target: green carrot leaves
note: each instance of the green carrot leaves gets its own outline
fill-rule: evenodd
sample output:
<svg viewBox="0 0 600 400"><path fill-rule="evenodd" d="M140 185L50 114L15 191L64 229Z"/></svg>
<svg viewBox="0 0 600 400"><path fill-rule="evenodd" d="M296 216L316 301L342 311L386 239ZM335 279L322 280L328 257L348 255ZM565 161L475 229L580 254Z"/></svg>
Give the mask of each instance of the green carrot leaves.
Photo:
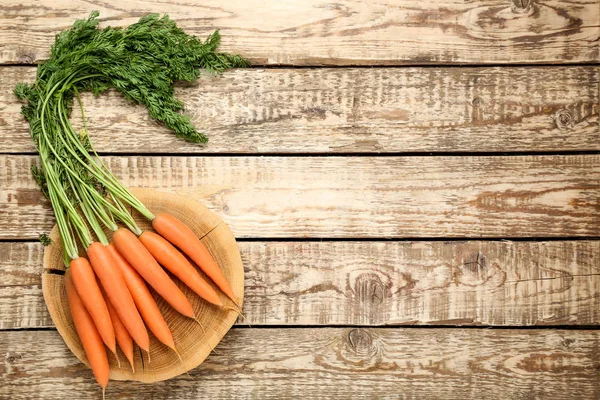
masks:
<svg viewBox="0 0 600 400"><path fill-rule="evenodd" d="M33 106L48 88L70 76L75 76L59 89L65 98L72 99L74 91L91 91L97 96L111 87L118 90L129 100L146 106L152 118L163 123L179 137L192 142L205 143L208 139L204 134L196 130L189 117L179 112L183 109L183 103L174 97L173 83L177 81L195 81L200 75L200 69L217 74L231 68L248 66L249 62L240 56L217 52L221 37L217 30L204 41L183 32L167 15L160 17L156 14L147 15L127 28L111 27L99 29L98 11L93 11L88 19L76 21L71 28L60 33L52 47L50 59L39 66L35 84L31 86L19 84L15 90L16 95ZM24 110L24 116L30 116L30 110ZM32 138L38 133L32 131Z"/></svg>

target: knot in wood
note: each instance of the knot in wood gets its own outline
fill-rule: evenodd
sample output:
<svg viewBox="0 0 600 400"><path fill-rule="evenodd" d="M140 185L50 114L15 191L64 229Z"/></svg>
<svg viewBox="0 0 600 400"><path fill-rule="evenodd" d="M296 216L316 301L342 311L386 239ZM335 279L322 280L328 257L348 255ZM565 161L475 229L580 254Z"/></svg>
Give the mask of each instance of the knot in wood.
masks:
<svg viewBox="0 0 600 400"><path fill-rule="evenodd" d="M533 0L513 0L512 11L517 14L530 14L533 10Z"/></svg>
<svg viewBox="0 0 600 400"><path fill-rule="evenodd" d="M373 339L371 335L367 331L363 329L352 329L348 334L348 343L353 352L357 354L371 354L373 347Z"/></svg>
<svg viewBox="0 0 600 400"><path fill-rule="evenodd" d="M30 55L21 55L18 59L18 63L23 64L33 64L34 62L34 57Z"/></svg>
<svg viewBox="0 0 600 400"><path fill-rule="evenodd" d="M21 356L17 354L18 355L13 354L9 352L9 353L6 354L5 359L6 363L11 364L15 363L17 360L21 358Z"/></svg>
<svg viewBox="0 0 600 400"><path fill-rule="evenodd" d="M485 255L480 251L475 252L466 257L464 263L464 268L470 272L477 275L481 275L481 272L487 268L487 259Z"/></svg>
<svg viewBox="0 0 600 400"><path fill-rule="evenodd" d="M572 128L574 125L574 119L571 113L567 110L562 109L557 111L554 116L554 120L557 127L557 128L561 130L568 129Z"/></svg>
<svg viewBox="0 0 600 400"><path fill-rule="evenodd" d="M349 275L349 284L353 289L354 301L357 306L357 311L354 315L356 322L360 324L379 324L384 318L386 298L391 297L391 287L390 278L386 275L381 273L358 271L352 271Z"/></svg>
<svg viewBox="0 0 600 400"><path fill-rule="evenodd" d="M504 284L505 277L497 263L489 261L482 251L475 251L465 257L461 265L458 266L455 273L455 280L457 284L471 287L475 287L484 285L501 286Z"/></svg>
<svg viewBox="0 0 600 400"><path fill-rule="evenodd" d="M356 278L355 287L355 292L357 295L359 301L363 304L367 303L377 305L382 303L385 296L384 284L378 274L372 273L363 273Z"/></svg>

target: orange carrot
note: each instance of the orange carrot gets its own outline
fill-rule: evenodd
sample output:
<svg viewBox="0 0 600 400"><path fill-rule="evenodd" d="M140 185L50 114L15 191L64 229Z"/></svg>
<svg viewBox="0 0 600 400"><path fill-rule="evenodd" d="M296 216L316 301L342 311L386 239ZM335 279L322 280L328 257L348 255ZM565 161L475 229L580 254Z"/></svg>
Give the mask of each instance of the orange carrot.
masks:
<svg viewBox="0 0 600 400"><path fill-rule="evenodd" d="M118 251L143 278L151 286L174 308L179 312L187 317L194 318L193 308L191 304L184 294L170 278L136 236L130 231L124 228L119 228L113 235L113 241Z"/></svg>
<svg viewBox="0 0 600 400"><path fill-rule="evenodd" d="M225 294L235 303L239 305L230 285L222 271L209 252L191 229L178 219L168 214L158 213L152 222L153 228L162 236L172 244L177 247L193 260L220 289Z"/></svg>
<svg viewBox="0 0 600 400"><path fill-rule="evenodd" d="M96 327L103 341L112 352L116 354L116 345L115 334L107 307L99 287L93 270L89 262L85 258L79 257L70 262L70 269L73 282L82 301L93 320Z"/></svg>
<svg viewBox="0 0 600 400"><path fill-rule="evenodd" d="M158 340L172 349L175 350L174 342L171 332L154 299L142 277L138 273L123 257L117 250L113 243L106 247L113 257L124 278L128 288L139 311L146 325Z"/></svg>
<svg viewBox="0 0 600 400"><path fill-rule="evenodd" d="M84 350L97 382L102 387L103 393L108 383L109 377L109 367L108 360L102 337L101 337L91 316L85 307L77 291L72 278L71 267L65 272L65 283L70 311L73 318L76 330L83 346Z"/></svg>
<svg viewBox="0 0 600 400"><path fill-rule="evenodd" d="M116 340L119 346L123 352L130 363L132 369L134 373L135 371L133 357L133 341L132 337L125 326L120 319L116 311L110 301L106 297L106 302L107 306L115 332Z"/></svg>
<svg viewBox="0 0 600 400"><path fill-rule="evenodd" d="M146 231L139 236L139 239L157 261L177 277L201 297L205 300L217 306L222 306L223 304L219 296L213 288L201 277L199 273L185 257L177 249L161 236L153 232Z"/></svg>
<svg viewBox="0 0 600 400"><path fill-rule="evenodd" d="M149 352L149 337L141 317L128 290L124 279L113 258L104 245L98 242L94 242L87 248L87 253L94 271L100 280L102 286L106 292L108 298L114 307L120 319L127 329L129 333L141 349Z"/></svg>

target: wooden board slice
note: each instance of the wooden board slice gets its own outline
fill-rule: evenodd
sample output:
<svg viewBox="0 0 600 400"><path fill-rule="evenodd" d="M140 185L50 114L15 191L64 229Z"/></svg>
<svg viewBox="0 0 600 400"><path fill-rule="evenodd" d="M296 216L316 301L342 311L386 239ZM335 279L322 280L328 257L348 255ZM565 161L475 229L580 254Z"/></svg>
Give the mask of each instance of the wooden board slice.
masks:
<svg viewBox="0 0 600 400"><path fill-rule="evenodd" d="M185 317L174 310L153 291L155 298L173 334L175 344L181 356L181 361L174 352L160 342L151 334L150 359L137 348L135 352L135 373L131 370L123 353L119 350L120 368L116 358L108 351L111 370L110 378L114 380L135 380L143 382L154 382L168 379L191 370L201 364L229 330L237 318L236 312L217 308L207 303L174 277L173 278L193 304L195 314L206 333L196 321ZM206 246L224 272L241 304L243 300L244 272L239 251L234 236L226 224L199 202L189 197L143 189L135 189L131 191L154 213L167 212L180 219L191 228ZM59 272L65 270L57 227L53 228L51 236L55 243L46 248L44 256L44 272L42 278L42 285L44 298L53 321L64 340L75 356L87 365L88 363L74 326L68 307L63 275ZM151 229L151 222L135 215L138 223L142 229Z"/></svg>

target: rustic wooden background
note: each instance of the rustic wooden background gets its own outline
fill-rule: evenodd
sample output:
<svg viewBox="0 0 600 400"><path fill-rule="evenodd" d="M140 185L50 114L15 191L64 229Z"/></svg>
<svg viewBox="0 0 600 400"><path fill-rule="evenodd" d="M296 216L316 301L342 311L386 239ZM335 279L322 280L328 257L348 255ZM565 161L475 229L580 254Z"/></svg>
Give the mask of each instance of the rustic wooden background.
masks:
<svg viewBox="0 0 600 400"><path fill-rule="evenodd" d="M214 399L347 398L423 398L600 399L600 165L599 93L600 89L600 0L424 0L196 1L132 2L1 0L0 9L0 262L0 399L101 398L91 373L67 350L46 311L41 292L42 247L35 239L54 225L51 211L30 177L29 168L37 159L12 89L16 82L34 80L35 64L45 58L56 33L98 8L104 25L128 25L149 12L169 13L188 32L203 36L220 27L224 50L241 53L255 63L251 69L234 71L177 89L196 123L211 136L205 147L180 141L114 92L99 98L84 97L95 144L126 184L188 194L201 200L230 225L238 240L247 273L245 313L247 320L236 325L209 359L189 375L151 386L113 381L106 392L109 399L142 398Z"/></svg>

